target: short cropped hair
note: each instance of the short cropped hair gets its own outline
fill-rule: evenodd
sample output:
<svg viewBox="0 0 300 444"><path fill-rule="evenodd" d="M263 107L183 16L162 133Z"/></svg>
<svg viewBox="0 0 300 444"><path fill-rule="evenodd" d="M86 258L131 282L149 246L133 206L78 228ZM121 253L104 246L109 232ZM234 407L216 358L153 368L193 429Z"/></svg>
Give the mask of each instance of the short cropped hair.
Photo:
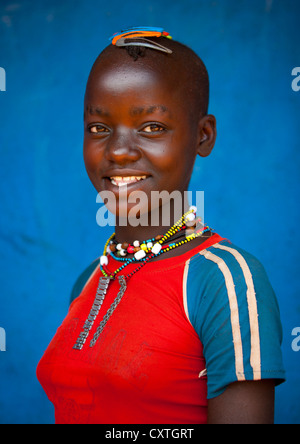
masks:
<svg viewBox="0 0 300 444"><path fill-rule="evenodd" d="M197 119L199 114L204 115L208 114L209 98L209 76L205 65L201 58L189 47L175 40L168 39L164 37L154 38L156 42L172 50L172 54L164 53L148 47L133 46L117 47L113 45L107 46L101 53L96 60L91 72L103 58L110 57L117 53L114 51L122 51L135 61L144 58L146 64L148 60L157 60L158 66L167 66L169 60L175 75L180 76L180 80L184 83L185 95L191 106L191 112Z"/></svg>

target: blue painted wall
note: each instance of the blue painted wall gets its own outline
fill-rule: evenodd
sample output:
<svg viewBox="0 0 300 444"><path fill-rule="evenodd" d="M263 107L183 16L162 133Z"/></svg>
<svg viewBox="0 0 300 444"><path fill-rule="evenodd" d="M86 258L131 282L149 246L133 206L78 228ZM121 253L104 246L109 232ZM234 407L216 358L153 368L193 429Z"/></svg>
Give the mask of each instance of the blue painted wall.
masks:
<svg viewBox="0 0 300 444"><path fill-rule="evenodd" d="M67 312L71 286L82 268L100 253L104 241L111 232L109 228L100 229L96 224L96 194L85 173L82 157L82 105L85 83L92 63L112 33L124 27L137 24L163 26L177 39L193 47L206 62L211 78L211 97L210 112L217 116L219 137L211 157L197 161L190 189L205 191L206 221L220 233L254 254L264 263L277 294L281 309L284 334L283 349L288 381L277 389L276 419L277 423L300 423L300 352L294 352L291 347L293 328L300 327L299 274L299 182L300 160L299 149L300 93L292 90L292 68L300 66L300 3L295 0L161 0L117 1L77 0L16 1L0 0L0 65L6 71L6 92L0 90L0 190L1 194L0 247L1 288L0 295L0 327L6 330L6 352L0 352L0 423L53 423L53 409L35 378L35 368L44 350Z"/></svg>

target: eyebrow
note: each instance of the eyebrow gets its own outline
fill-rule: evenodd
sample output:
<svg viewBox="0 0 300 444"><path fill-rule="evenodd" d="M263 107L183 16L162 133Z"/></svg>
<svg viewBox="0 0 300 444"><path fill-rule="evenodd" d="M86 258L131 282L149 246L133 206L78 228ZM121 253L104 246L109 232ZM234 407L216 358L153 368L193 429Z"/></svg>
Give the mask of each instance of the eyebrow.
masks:
<svg viewBox="0 0 300 444"><path fill-rule="evenodd" d="M130 110L130 115L135 116L140 116L144 114L152 114L155 112L160 112L165 113L169 112L168 108L164 105L150 105L152 106L144 107L132 107ZM93 115L97 115L101 117L109 117L110 115L107 111L100 107L99 106L87 105L84 110L84 117L88 114Z"/></svg>
<svg viewBox="0 0 300 444"><path fill-rule="evenodd" d="M160 112L165 113L169 111L167 107L163 105L153 105L146 108L147 107L132 107L130 111L130 114L133 116L140 116L144 114L151 114L157 111Z"/></svg>
<svg viewBox="0 0 300 444"><path fill-rule="evenodd" d="M109 115L109 113L107 111L100 107L99 106L87 105L85 108L84 112L84 116L86 116L86 114L95 115L97 115L103 117L108 117Z"/></svg>

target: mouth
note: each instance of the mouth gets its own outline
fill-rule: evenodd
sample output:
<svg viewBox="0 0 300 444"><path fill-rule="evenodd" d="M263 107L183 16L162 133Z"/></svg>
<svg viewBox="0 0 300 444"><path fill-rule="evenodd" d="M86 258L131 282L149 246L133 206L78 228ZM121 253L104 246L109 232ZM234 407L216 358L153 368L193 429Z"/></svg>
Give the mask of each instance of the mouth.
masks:
<svg viewBox="0 0 300 444"><path fill-rule="evenodd" d="M147 177L146 175L143 175L139 176L113 176L106 178L109 179L112 184L120 188L121 187L127 186L141 181L146 179Z"/></svg>

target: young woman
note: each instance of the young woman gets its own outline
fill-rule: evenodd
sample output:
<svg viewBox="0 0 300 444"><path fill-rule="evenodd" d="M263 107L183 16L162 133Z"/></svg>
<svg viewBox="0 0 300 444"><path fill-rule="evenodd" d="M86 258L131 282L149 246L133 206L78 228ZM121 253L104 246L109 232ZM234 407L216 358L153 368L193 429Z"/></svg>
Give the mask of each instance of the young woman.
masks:
<svg viewBox="0 0 300 444"><path fill-rule="evenodd" d="M204 64L192 50L168 37L162 30L135 29L114 37L112 43L98 57L91 71L87 84L84 108L84 158L87 172L97 191L108 196L107 205L116 215L115 232L106 243L100 257L82 275L74 288L73 301L68 314L38 366L38 377L54 407L57 423L153 424L222 423L272 423L274 407L274 386L284 379L280 346L281 330L277 301L262 265L251 255L214 233L197 218L196 207L190 207L184 198L189 185L196 157L209 155L215 143L216 123L214 116L208 114L208 76ZM177 198L153 204L153 191L171 196L175 191ZM147 197L135 212L136 195ZM132 223L131 214L147 223ZM168 227L162 214L167 208L169 219Z"/></svg>

